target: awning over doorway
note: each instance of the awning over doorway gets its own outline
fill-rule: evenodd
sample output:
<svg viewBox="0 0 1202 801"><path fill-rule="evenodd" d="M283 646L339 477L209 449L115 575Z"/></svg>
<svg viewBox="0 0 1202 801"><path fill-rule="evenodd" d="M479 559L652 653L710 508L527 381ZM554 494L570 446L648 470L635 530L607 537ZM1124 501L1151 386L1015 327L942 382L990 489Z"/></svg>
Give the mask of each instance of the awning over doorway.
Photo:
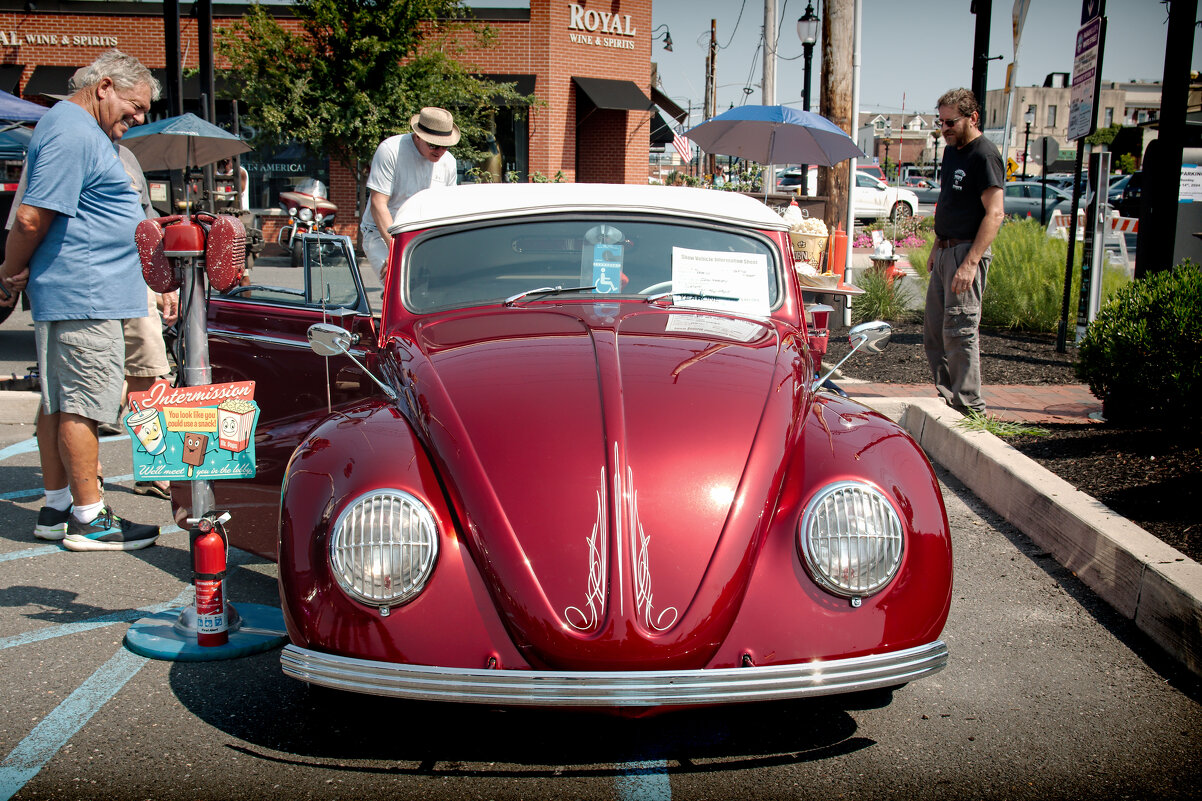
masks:
<svg viewBox="0 0 1202 801"><path fill-rule="evenodd" d="M18 95L18 86L24 69L24 65L0 65L0 89L14 95Z"/></svg>
<svg viewBox="0 0 1202 801"><path fill-rule="evenodd" d="M60 99L67 94L67 82L79 68L79 66L47 66L41 65L36 67L22 92L22 96L27 98L39 95Z"/></svg>
<svg viewBox="0 0 1202 801"><path fill-rule="evenodd" d="M652 105L650 100L633 81L578 77L573 77L572 80L598 109L647 111Z"/></svg>
<svg viewBox="0 0 1202 801"><path fill-rule="evenodd" d="M674 133L668 123L661 114L657 110L652 119L650 134L650 144L655 145L671 144L674 140Z"/></svg>
<svg viewBox="0 0 1202 801"><path fill-rule="evenodd" d="M495 83L514 83L514 90L523 95L529 96L535 92L536 84L536 76L527 74L487 74L479 76Z"/></svg>
<svg viewBox="0 0 1202 801"><path fill-rule="evenodd" d="M651 95L653 103L667 113L677 122L681 124L685 124L690 113L678 105L665 95L657 88L653 86Z"/></svg>

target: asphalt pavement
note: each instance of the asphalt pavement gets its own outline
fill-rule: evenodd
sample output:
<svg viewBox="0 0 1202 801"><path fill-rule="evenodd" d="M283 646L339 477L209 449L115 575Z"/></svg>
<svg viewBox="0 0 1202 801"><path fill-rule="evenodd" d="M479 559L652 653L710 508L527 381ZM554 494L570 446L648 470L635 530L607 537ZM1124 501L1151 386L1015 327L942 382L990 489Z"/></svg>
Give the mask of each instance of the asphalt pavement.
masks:
<svg viewBox="0 0 1202 801"><path fill-rule="evenodd" d="M167 527L158 544L143 551L75 553L32 539L31 528L40 500L37 461L28 426L0 425L0 726L0 799L378 798L607 799L815 798L932 799L1030 798L1193 798L1202 775L1196 752L1202 740L1202 692L1125 617L1116 612L1040 546L1000 518L946 470L938 470L952 532L956 586L944 637L951 654L947 670L893 691L797 702L675 712L655 718L628 720L587 713L430 705L315 691L281 674L278 650L217 663L148 660L124 649L122 639L132 621L191 602L188 549L184 533L171 527L168 504L129 492L130 446L126 438L105 439L101 454L111 478L107 495L119 512ZM234 604L276 604L275 567L236 549L226 591Z"/></svg>

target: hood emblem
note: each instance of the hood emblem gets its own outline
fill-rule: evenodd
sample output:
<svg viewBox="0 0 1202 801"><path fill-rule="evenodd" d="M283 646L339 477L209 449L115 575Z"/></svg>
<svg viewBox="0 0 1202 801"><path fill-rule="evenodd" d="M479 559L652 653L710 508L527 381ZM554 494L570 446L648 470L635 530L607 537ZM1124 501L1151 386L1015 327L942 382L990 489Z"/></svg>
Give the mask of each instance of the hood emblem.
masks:
<svg viewBox="0 0 1202 801"><path fill-rule="evenodd" d="M620 469L615 469L611 500L616 509L616 540L618 552L618 594L620 611L624 608L625 589L622 565L622 547L628 537L631 555L633 591L637 620L648 629L659 632L669 629L678 619L677 607L668 607L657 612L653 607L652 575L650 561L650 538L639 521L637 492L634 488L633 471L627 466L623 482ZM609 540L606 509L608 505L601 489L597 493L597 519L587 540L589 555L588 583L585 599L585 609L575 606L565 609L565 616L570 626L581 631L596 630L606 606L605 582L607 573ZM607 487L606 468L601 469L601 487ZM618 446L614 444L614 464L620 464Z"/></svg>

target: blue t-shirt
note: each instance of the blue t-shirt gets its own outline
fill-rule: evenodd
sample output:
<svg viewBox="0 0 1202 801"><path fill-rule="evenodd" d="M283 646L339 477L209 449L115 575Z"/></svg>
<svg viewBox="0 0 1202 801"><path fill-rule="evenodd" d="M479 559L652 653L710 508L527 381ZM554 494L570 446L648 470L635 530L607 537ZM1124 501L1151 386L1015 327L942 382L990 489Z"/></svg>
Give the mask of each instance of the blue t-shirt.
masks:
<svg viewBox="0 0 1202 801"><path fill-rule="evenodd" d="M122 319L148 315L141 266L134 239L135 225L145 217L134 181L123 166L114 143L104 134L95 118L75 102L63 101L51 108L37 124L27 152L28 185L22 203L57 212L46 235L31 258L28 289L35 320Z"/></svg>

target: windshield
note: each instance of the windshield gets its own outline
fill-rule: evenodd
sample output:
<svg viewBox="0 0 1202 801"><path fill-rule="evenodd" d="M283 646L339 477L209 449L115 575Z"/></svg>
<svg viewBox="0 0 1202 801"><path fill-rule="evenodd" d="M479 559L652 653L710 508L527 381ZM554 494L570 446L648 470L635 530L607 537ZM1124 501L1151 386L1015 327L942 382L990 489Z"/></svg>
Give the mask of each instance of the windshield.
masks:
<svg viewBox="0 0 1202 801"><path fill-rule="evenodd" d="M584 298L645 299L667 295L658 302L766 316L780 301L780 266L770 241L753 233L666 220L594 219L508 221L486 226L449 230L418 241L409 248L403 264L402 300L408 309L417 313L488 304L524 305L541 301Z"/></svg>

